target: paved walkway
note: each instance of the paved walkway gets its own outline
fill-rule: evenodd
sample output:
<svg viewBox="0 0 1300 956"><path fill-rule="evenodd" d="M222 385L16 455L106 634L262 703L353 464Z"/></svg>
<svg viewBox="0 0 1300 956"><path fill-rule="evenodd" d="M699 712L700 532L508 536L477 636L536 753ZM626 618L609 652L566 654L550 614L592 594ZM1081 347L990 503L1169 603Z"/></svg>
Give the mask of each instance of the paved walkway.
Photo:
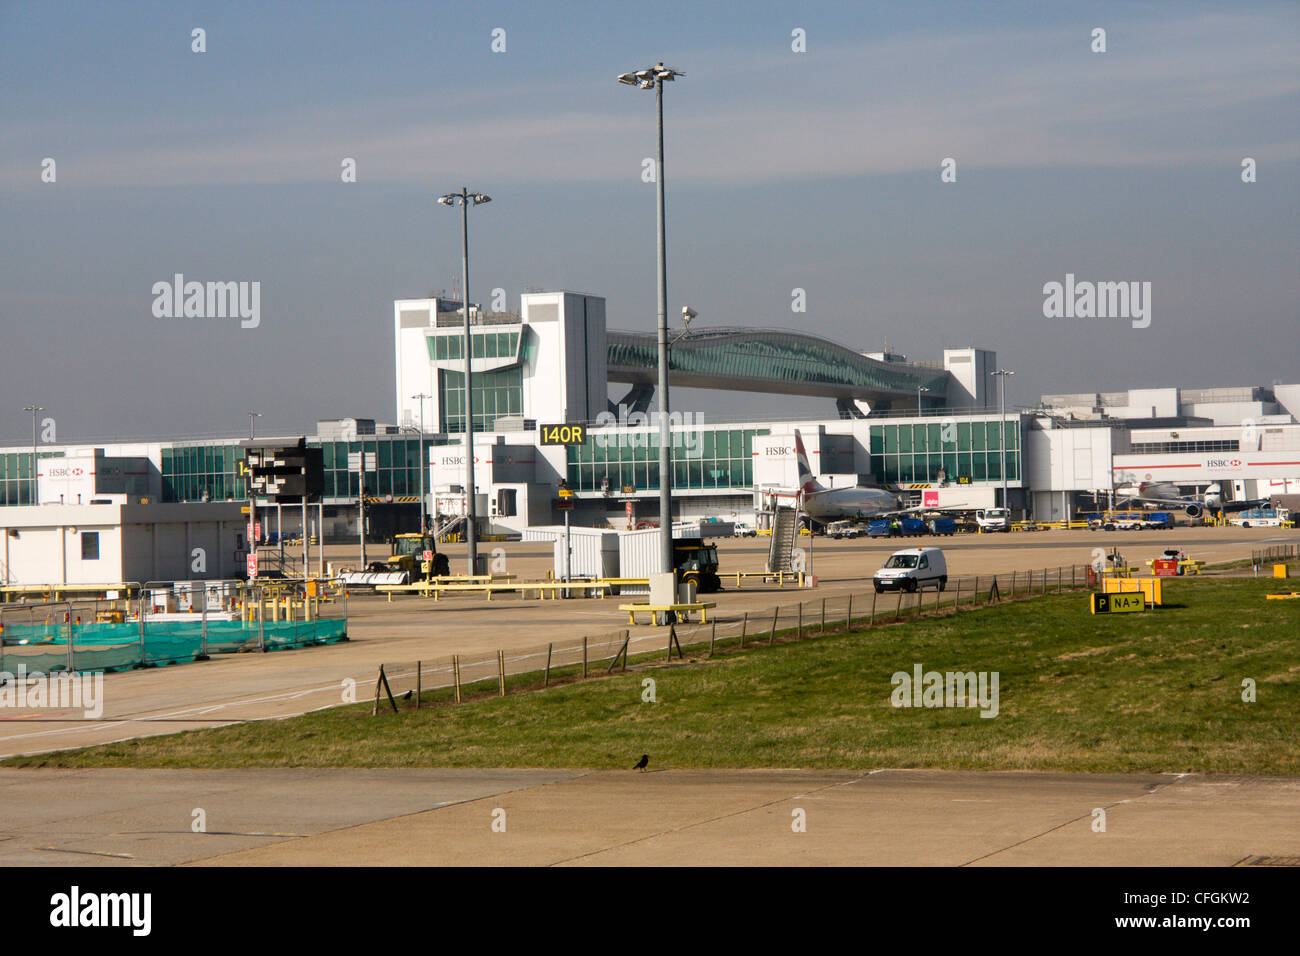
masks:
<svg viewBox="0 0 1300 956"><path fill-rule="evenodd" d="M164 770L0 771L0 865L134 865L192 863L218 865L982 865L1248 865L1264 857L1300 859L1300 779L1222 776L1041 774L938 771L655 771L649 772L449 769L168 771ZM204 811L207 833L192 832L196 808ZM794 811L803 810L806 832L793 832ZM1094 832L1097 809L1105 810L1105 832Z"/></svg>

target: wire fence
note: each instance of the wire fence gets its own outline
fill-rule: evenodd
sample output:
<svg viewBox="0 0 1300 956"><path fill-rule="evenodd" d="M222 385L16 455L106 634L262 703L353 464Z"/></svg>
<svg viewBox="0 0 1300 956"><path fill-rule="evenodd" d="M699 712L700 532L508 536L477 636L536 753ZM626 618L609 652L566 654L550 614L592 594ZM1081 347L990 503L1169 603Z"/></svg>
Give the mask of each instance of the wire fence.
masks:
<svg viewBox="0 0 1300 956"><path fill-rule="evenodd" d="M308 581L278 581L273 584L201 582L147 582L116 598L89 598L0 606L0 673L15 674L21 669L28 673L116 671L202 660L214 654L278 650L338 642L347 638L347 597L325 593Z"/></svg>
<svg viewBox="0 0 1300 956"><path fill-rule="evenodd" d="M1252 551L1252 565L1259 566L1275 562L1285 563L1297 560L1300 554L1296 545L1278 545Z"/></svg>
<svg viewBox="0 0 1300 956"><path fill-rule="evenodd" d="M1091 564L949 579L943 591L930 587L914 591L868 591L798 601L756 611L727 611L710 615L709 622L674 623L670 629L629 627L572 640L487 653L461 654L420 661L385 663L376 675L373 688L364 688L374 713L442 701L452 702L569 682L684 656L687 649L698 655L792 642L912 620L960 615L1012 600L1090 588L1098 578Z"/></svg>

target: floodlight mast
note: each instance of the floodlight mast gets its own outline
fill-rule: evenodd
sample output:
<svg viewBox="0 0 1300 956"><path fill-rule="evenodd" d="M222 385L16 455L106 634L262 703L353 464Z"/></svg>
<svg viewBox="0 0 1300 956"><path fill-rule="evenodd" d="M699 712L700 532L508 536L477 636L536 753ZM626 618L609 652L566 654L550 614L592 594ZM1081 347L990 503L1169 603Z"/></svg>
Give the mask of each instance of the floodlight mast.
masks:
<svg viewBox="0 0 1300 956"><path fill-rule="evenodd" d="M466 533L468 573L472 576L477 574L477 535L476 488L474 470L472 367L471 360L472 356L469 307L468 209L470 205L480 205L491 201L490 197L481 193L471 193L465 186L460 192L445 194L437 200L439 204L450 206L460 204L462 212L463 267L464 375L465 394L464 421L466 472Z"/></svg>
<svg viewBox="0 0 1300 956"><path fill-rule="evenodd" d="M669 350L667 316L664 144L663 129L663 84L685 74L660 62L651 67L619 75L618 81L622 84L656 92L657 114L657 162L656 169L658 295L657 310L658 386L660 410L659 435L659 498L661 557L660 572L672 572L675 567L672 536L672 478L669 382Z"/></svg>

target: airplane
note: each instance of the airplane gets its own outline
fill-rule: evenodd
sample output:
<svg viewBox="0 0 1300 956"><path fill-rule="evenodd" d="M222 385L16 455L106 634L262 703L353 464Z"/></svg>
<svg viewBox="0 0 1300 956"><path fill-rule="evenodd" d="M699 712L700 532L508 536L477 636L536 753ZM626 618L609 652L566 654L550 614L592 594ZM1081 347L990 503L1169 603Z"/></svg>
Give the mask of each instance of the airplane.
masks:
<svg viewBox="0 0 1300 956"><path fill-rule="evenodd" d="M1116 489L1117 501L1137 502L1145 507L1171 506L1183 508L1190 519L1199 517L1205 512L1236 512L1262 506L1265 499L1250 501L1227 501L1223 500L1221 484L1210 484L1202 495L1182 495L1176 485L1170 482L1141 482L1135 485L1122 486Z"/></svg>
<svg viewBox="0 0 1300 956"><path fill-rule="evenodd" d="M824 488L813 476L800 432L796 429L794 435L800 487L797 492L777 494L782 497L802 496L804 514L811 520L822 523L842 518L852 518L859 514L869 517L889 516L916 510L903 507L899 495L886 489L873 487L857 487L837 489Z"/></svg>

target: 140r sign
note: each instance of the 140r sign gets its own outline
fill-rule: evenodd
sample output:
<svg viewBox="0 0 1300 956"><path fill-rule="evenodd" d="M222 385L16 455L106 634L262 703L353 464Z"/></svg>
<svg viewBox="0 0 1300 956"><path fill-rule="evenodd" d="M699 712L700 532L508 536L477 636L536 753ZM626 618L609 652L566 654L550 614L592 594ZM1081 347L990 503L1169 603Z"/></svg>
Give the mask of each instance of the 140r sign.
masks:
<svg viewBox="0 0 1300 956"><path fill-rule="evenodd" d="M586 426L581 424L557 424L553 425L543 425L539 428L542 445L580 445L586 443Z"/></svg>

